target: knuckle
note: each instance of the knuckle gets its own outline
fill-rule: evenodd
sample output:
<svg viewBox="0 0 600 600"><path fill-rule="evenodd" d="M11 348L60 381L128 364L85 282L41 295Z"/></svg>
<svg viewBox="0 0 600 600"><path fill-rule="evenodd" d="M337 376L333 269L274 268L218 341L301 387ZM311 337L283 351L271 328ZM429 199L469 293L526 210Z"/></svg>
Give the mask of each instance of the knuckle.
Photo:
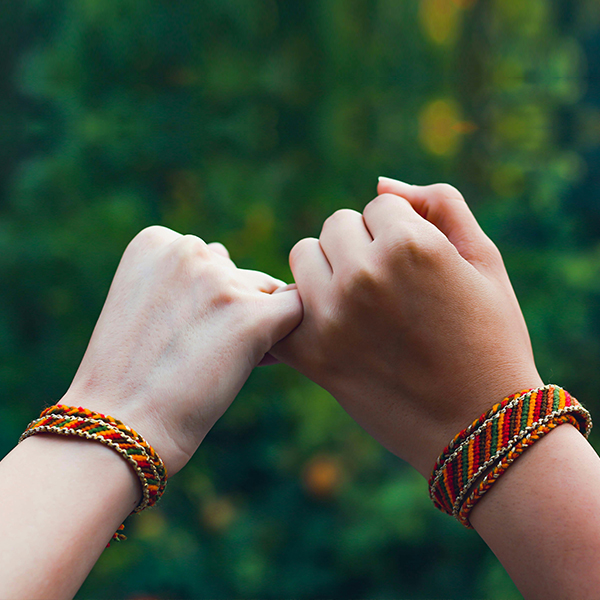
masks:
<svg viewBox="0 0 600 600"><path fill-rule="evenodd" d="M156 248L171 242L172 241L174 232L166 227L156 225L147 227L138 233L132 241L131 245L136 246L140 245L141 246Z"/></svg>
<svg viewBox="0 0 600 600"><path fill-rule="evenodd" d="M447 183L439 183L431 186L431 190L436 197L440 200L445 201L453 201L457 200L464 201L464 197L458 189L451 185Z"/></svg>
<svg viewBox="0 0 600 600"><path fill-rule="evenodd" d="M180 276L184 276L192 278L209 279L213 278L210 274L218 269L216 262L216 257L204 241L197 237L192 235L185 235L180 238L170 246L165 257L169 263L172 271Z"/></svg>
<svg viewBox="0 0 600 600"><path fill-rule="evenodd" d="M396 230L391 234L381 239L384 246L384 255L387 257L395 257L402 258L405 254L409 254L419 252L422 241L417 232L413 229L400 224Z"/></svg>
<svg viewBox="0 0 600 600"><path fill-rule="evenodd" d="M232 305L240 300L240 295L236 287L227 282L224 281L215 288L212 299L212 305L216 307L224 307Z"/></svg>
<svg viewBox="0 0 600 600"><path fill-rule="evenodd" d="M208 244L209 248L218 254L225 257L229 258L230 254L228 250L225 245L220 242L212 242Z"/></svg>
<svg viewBox="0 0 600 600"><path fill-rule="evenodd" d="M378 196L371 201L364 210L380 207L386 207L403 201L400 197L394 194L389 193L385 193Z"/></svg>
<svg viewBox="0 0 600 600"><path fill-rule="evenodd" d="M292 248L290 252L290 262L293 264L299 260L306 252L310 248L316 243L318 244L318 240L315 238L303 238L296 243Z"/></svg>
<svg viewBox="0 0 600 600"><path fill-rule="evenodd" d="M444 254L447 250L447 244L443 235L438 235L433 231L418 231L414 229L408 229L403 231L402 235L392 237L386 241L386 252L389 257L390 263L398 269L405 270L409 264L413 266L419 266L431 268L440 262Z"/></svg>
<svg viewBox="0 0 600 600"><path fill-rule="evenodd" d="M239 302L244 295L243 290L243 285L239 282L231 271L212 261L198 261L196 268L192 270L193 277L208 295L210 305L214 308L222 308L233 304Z"/></svg>
<svg viewBox="0 0 600 600"><path fill-rule="evenodd" d="M349 279L354 294L355 293L361 293L370 294L381 285L383 279L380 270L374 265L366 261L361 261L353 265L351 270L349 273Z"/></svg>
<svg viewBox="0 0 600 600"><path fill-rule="evenodd" d="M378 196L369 202L366 206L363 212L366 219L369 219L372 215L373 217L377 214L384 214L389 211L391 213L397 207L407 203L405 199L393 194L387 193Z"/></svg>
<svg viewBox="0 0 600 600"><path fill-rule="evenodd" d="M357 215L361 214L351 209L338 209L324 221L323 229L324 229L333 225L337 225L350 219L354 219Z"/></svg>
<svg viewBox="0 0 600 600"><path fill-rule="evenodd" d="M186 257L203 257L210 256L208 245L200 238L196 236L188 234L181 237L177 242L176 249L179 254Z"/></svg>
<svg viewBox="0 0 600 600"><path fill-rule="evenodd" d="M480 248L480 257L482 261L488 264L496 266L503 263L503 259L501 253L499 249L493 241L488 237L484 235Z"/></svg>

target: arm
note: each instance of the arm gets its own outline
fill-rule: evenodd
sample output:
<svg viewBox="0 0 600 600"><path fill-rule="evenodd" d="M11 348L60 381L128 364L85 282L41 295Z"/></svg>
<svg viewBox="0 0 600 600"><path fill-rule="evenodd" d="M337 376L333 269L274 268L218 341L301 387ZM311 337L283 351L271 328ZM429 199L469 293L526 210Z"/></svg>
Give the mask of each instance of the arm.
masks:
<svg viewBox="0 0 600 600"><path fill-rule="evenodd" d="M528 449L498 481L494 487L475 507L471 516L471 523L502 563L526 599L571 599L581 600L597 598L600 584L600 567L598 563L600 552L600 460L591 446L575 428L567 424L559 427Z"/></svg>
<svg viewBox="0 0 600 600"><path fill-rule="evenodd" d="M273 294L285 284L262 273L237 269L221 245L208 245L194 236L182 236L165 228L155 227L143 231L130 243L119 266L104 307L80 367L61 403L86 408L113 416L139 432L158 452L172 477L191 457L209 430L229 406L251 372L274 343L290 332L301 321L302 309L296 290ZM120 524L140 502L141 486L131 467L116 452L96 442L40 434L24 441L0 462L1 499L0 504L0 598L72 598Z"/></svg>
<svg viewBox="0 0 600 600"><path fill-rule="evenodd" d="M383 179L379 185L379 196L360 213L340 210L325 222L319 239L302 240L293 250L289 260L305 307L302 325L272 352L330 391L353 418L385 446L428 478L439 453L457 433L503 398L518 391L543 385L535 367L527 328L497 248L482 231L459 193L447 185L420 187ZM599 515L600 469L594 451L576 430L568 425L558 428L525 452L475 508L472 522L528 598L582 598L600 584L600 569L591 558L600 552ZM585 510L592 522L581 524L581 512Z"/></svg>
<svg viewBox="0 0 600 600"><path fill-rule="evenodd" d="M132 469L112 450L100 444L82 440L40 435L28 439L14 449L0 464L0 476L2 483L2 499L0 503L0 519L2 523L2 535L0 539L0 597L17 599L38 598L69 598L73 597L98 559L117 528L138 504L141 494L140 484Z"/></svg>

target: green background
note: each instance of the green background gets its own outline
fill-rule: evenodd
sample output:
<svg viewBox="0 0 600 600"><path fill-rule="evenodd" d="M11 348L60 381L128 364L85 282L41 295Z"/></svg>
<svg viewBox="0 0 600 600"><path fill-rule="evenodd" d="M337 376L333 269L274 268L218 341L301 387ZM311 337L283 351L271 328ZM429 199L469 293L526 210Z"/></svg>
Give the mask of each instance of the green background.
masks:
<svg viewBox="0 0 600 600"><path fill-rule="evenodd" d="M140 228L156 223L227 245L239 266L262 269L290 281L287 254L298 238L318 235L322 221L338 207L361 209L374 196L378 174L418 183L449 182L461 189L483 226L502 251L528 322L542 378L563 385L594 411L600 407L600 169L600 3L589 0L1 0L0 19L0 456L9 451L30 419L65 392L83 354L123 249ZM371 440L325 392L284 366L259 369L187 467L172 481L159 507L127 521L128 542L108 548L81 590L79 598L258 598L263 599L520 598L503 569L478 536L432 508L422 478Z"/></svg>

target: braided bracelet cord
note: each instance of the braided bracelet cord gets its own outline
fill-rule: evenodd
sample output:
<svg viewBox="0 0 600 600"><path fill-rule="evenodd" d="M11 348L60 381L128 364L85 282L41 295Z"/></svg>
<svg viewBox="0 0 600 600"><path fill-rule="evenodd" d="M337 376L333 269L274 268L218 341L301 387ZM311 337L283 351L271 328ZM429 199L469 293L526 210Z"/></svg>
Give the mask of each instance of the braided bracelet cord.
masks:
<svg viewBox="0 0 600 600"><path fill-rule="evenodd" d="M579 415L581 432L586 436L591 428L591 419L588 412L573 398L565 391L555 386L546 386L546 388L534 390L516 399L491 418L456 450L446 469L442 472L444 479L437 482L437 487L432 486L430 493L434 496L434 503L439 497L441 506L435 504L444 511L456 517L464 498L475 481L491 466L504 456L521 439L536 428L565 413L572 412ZM450 473L452 478L448 479Z"/></svg>
<svg viewBox="0 0 600 600"><path fill-rule="evenodd" d="M135 471L142 485L142 500L134 512L140 512L145 508L152 505L157 495L159 476L155 467L143 448L137 445L113 427L94 419L82 419L74 417L62 417L57 414L35 420L30 427L21 437L20 441L38 433L53 433L65 436L75 436L97 441L113 449L123 456L131 465Z"/></svg>
<svg viewBox="0 0 600 600"><path fill-rule="evenodd" d="M580 424L576 417L572 414L565 414L552 421L539 427L530 433L524 438L486 475L472 492L468 499L464 502L457 515L458 520L466 527L471 529L473 528L469 520L469 516L472 510L477 503L491 488L498 479L508 468L525 450L558 426L562 424L568 423L579 429Z"/></svg>
<svg viewBox="0 0 600 600"><path fill-rule="evenodd" d="M153 448L146 441L141 435L117 419L113 417L99 413L80 407L70 407L63 405L55 405L46 409L42 412L41 417L52 415L56 415L78 417L86 419L95 419L112 426L117 429L125 436L130 438L144 449L156 467L160 481L160 486L157 492L159 498L164 491L167 479L167 474L165 465Z"/></svg>
<svg viewBox="0 0 600 600"><path fill-rule="evenodd" d="M55 405L43 411L39 418L31 422L19 440L19 443L31 436L40 433L49 433L67 436L75 436L99 442L115 450L132 466L142 485L142 499L132 514L154 505L161 497L166 485L167 473L164 464L158 455L142 436L116 419L79 407L70 407L62 405ZM127 538L121 532L125 527L122 524L113 536L114 540L121 541Z"/></svg>
<svg viewBox="0 0 600 600"><path fill-rule="evenodd" d="M543 427L550 425L555 422L559 424L564 423L563 417L569 417L568 422L572 424L587 437L586 431L591 428L591 418L588 412L582 406L567 406L550 414L528 426L517 435L514 436L507 445L499 451L494 459L489 461L479 468L463 488L454 503L452 515L458 518L458 515L465 498L470 491L473 484L478 481L479 477L492 465L498 462L498 460L508 454L524 440Z"/></svg>
<svg viewBox="0 0 600 600"><path fill-rule="evenodd" d="M437 508L451 515L456 496L448 495L447 491L449 484L447 479L449 468L454 460L458 457L462 462L463 468L466 459L470 468L461 470L461 475L470 478L478 475L472 471L478 468L482 471L486 467L492 464L502 455L502 447L495 454L491 454L495 435L490 435L485 430L494 424L496 420L501 421L500 429L504 432L503 425L509 422L505 418L505 413L512 410L524 399L545 388L530 389L508 397L500 403L496 404L485 414L456 436L438 459L436 466L429 481L430 496ZM479 439L483 436L483 447L477 447L474 441ZM483 457L486 462L479 467L479 463ZM438 482L443 478L442 484ZM504 434L509 435L510 431ZM463 486L467 484L463 481Z"/></svg>
<svg viewBox="0 0 600 600"><path fill-rule="evenodd" d="M506 405L526 394L544 388L538 388L534 389L526 389L508 397L493 406L485 413L480 417L474 421L466 428L455 436L442 452L438 458L434 467L429 483L430 487L441 469L452 453L457 446L465 441L471 434L488 420L506 407Z"/></svg>
<svg viewBox="0 0 600 600"><path fill-rule="evenodd" d="M491 467L508 453L524 438L530 435L536 429L562 417L566 414L572 414L574 422L581 433L587 437L592 425L590 415L582 405L564 390L554 384L510 396L499 403L459 434L454 439L438 460L430 481L430 494L436 507L445 512L458 517L463 501L473 484Z"/></svg>

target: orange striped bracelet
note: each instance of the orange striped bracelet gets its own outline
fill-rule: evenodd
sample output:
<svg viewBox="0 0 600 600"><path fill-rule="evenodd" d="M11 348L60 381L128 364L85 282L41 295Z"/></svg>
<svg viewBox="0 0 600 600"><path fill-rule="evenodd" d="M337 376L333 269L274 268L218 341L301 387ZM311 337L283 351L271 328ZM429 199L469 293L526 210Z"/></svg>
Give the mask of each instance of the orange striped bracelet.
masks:
<svg viewBox="0 0 600 600"><path fill-rule="evenodd" d="M467 499L462 505L456 516L463 525L468 528L472 528L469 520L469 516L471 511L477 503L516 459L530 446L558 426L564 423L568 423L580 429L580 423L574 415L567 413L555 418L548 423L540 426L536 429L527 435L509 451L499 463L489 472L484 477L476 486Z"/></svg>
<svg viewBox="0 0 600 600"><path fill-rule="evenodd" d="M167 472L163 462L153 448L146 442L142 436L115 418L80 407L72 407L61 405L55 405L43 411L38 419L32 421L19 439L19 443L31 436L41 433L49 433L67 436L75 436L99 442L115 450L132 466L142 485L142 498L132 515L156 504L165 490L167 479ZM126 539L120 532L125 528L122 524L112 538L118 541Z"/></svg>
<svg viewBox="0 0 600 600"><path fill-rule="evenodd" d="M506 398L456 436L437 460L429 483L430 495L437 508L458 518L460 522L469 527L468 515L477 502L516 458L529 446L556 426L565 422L572 423L587 438L592 426L591 417L586 409L566 391L556 385L549 385L542 388L524 391Z"/></svg>

